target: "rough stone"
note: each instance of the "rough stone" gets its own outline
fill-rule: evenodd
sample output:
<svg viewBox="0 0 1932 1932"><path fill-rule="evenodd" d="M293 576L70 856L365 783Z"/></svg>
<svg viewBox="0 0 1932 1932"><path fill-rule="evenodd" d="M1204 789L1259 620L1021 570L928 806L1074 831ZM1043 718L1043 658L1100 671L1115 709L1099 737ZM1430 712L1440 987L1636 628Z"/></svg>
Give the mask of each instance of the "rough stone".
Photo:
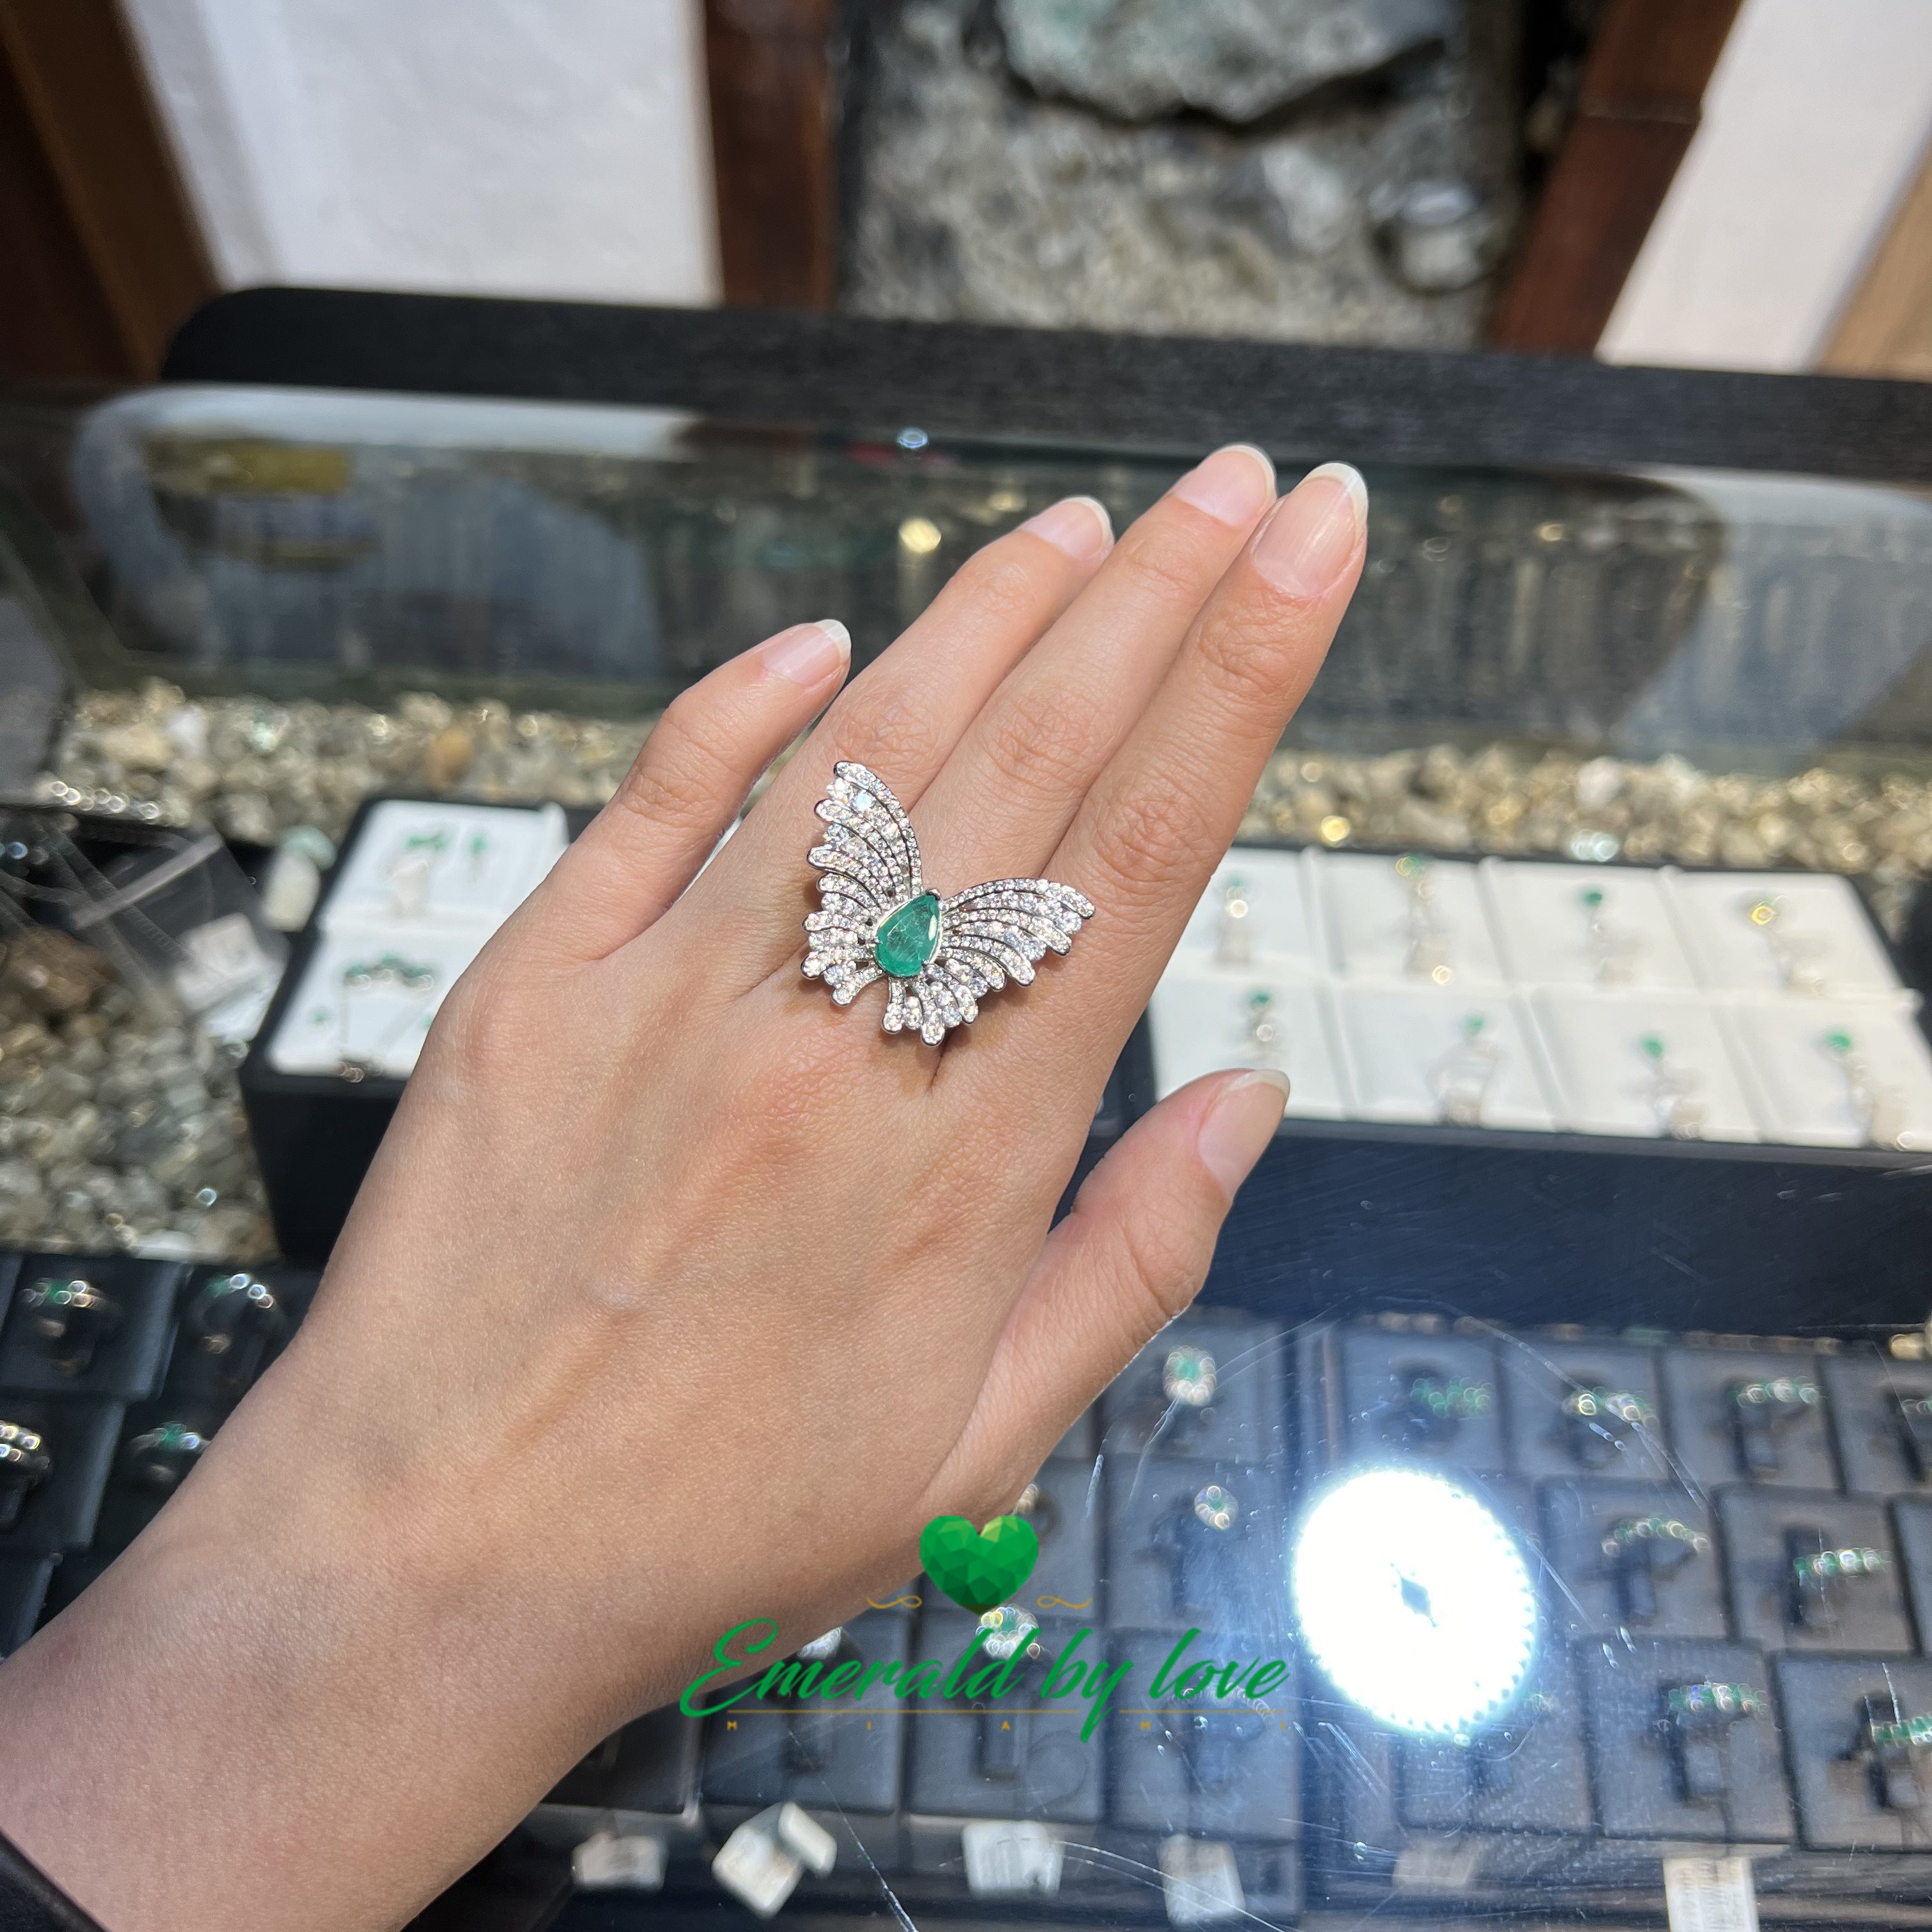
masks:
<svg viewBox="0 0 1932 1932"><path fill-rule="evenodd" d="M1126 121L1148 121L1190 108L1238 123L1250 122L1336 81L1376 73L1401 58L1442 44L1453 29L1456 16L1449 0L1000 0L998 14L1012 70L1042 94L1077 100Z"/></svg>
<svg viewBox="0 0 1932 1932"><path fill-rule="evenodd" d="M1515 215L1519 145L1504 26L1498 0L1472 0L1450 52L1402 71L1399 86L1338 86L1245 128L1198 114L1133 124L1064 98L1046 98L1016 82L1004 58L974 57L974 0L905 0L880 14L857 136L859 188L850 219L844 304L862 314L907 318L1436 347L1472 346L1480 335L1491 277L1448 290L1411 287L1396 270L1392 232L1371 213L1409 183L1454 178L1470 184L1480 199L1484 232L1505 236Z"/></svg>

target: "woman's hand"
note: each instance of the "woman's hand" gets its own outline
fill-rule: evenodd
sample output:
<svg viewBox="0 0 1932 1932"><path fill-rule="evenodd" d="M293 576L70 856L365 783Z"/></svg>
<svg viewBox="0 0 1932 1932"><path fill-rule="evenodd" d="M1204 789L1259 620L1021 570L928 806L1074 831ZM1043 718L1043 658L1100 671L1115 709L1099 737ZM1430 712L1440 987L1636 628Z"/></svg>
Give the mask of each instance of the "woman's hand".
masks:
<svg viewBox="0 0 1932 1932"><path fill-rule="evenodd" d="M929 1517L1006 1509L1074 1416L1200 1286L1228 1202L1280 1120L1279 1077L1234 1073L1197 1082L1144 1118L1089 1177L1070 1216L1048 1232L1109 1071L1330 640L1362 564L1364 494L1352 470L1324 469L1278 506L1265 459L1238 446L1209 458L1113 544L1098 505L1071 499L980 552L899 641L841 695L703 876L698 872L766 766L839 689L849 648L838 625L800 626L718 670L670 706L617 797L466 974L442 1012L302 1330L153 1527L104 1580L0 1672L0 1725L16 1774L0 1790L0 1828L118 1932L398 1923L491 1845L598 1736L679 1690L731 1623L776 1617L777 1654L904 1582ZM1066 956L998 994L940 1049L880 1030L883 986L842 1009L800 972L819 800L839 758L872 766L906 805L940 890L1010 874L1054 878L1099 908Z"/></svg>

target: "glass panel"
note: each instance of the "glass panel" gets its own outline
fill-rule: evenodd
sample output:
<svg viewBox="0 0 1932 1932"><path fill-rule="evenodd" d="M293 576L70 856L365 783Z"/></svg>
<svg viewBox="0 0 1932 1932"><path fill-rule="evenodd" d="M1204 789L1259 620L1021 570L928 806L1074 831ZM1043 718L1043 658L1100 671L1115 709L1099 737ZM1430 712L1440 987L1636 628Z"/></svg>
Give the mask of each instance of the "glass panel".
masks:
<svg viewBox="0 0 1932 1932"><path fill-rule="evenodd" d="M1293 1119L1236 1208L1201 1308L1160 1336L1058 1445L991 1544L956 1522L922 1547L926 1566L725 1708L652 1713L602 1744L551 1792L516 1843L572 1859L583 1891L565 1925L764 1906L837 1918L1338 1925L1393 1910L1661 1922L1744 1924L1754 1888L1769 1917L1917 1924L1932 1894L1932 1372L1923 1331L1923 1163L1932 1107L1912 923L1932 848L1932 498L1920 490L1709 471L1602 474L1411 467L1372 470L1370 568L1334 652L1255 800L1238 852L1214 880L1095 1123L1103 1142L1154 1092L1232 1060L1291 1067ZM609 792L664 698L730 654L796 619L838 614L874 656L980 545L1070 491L1098 495L1124 528L1188 454L724 425L668 412L271 391L179 389L0 416L9 703L53 686L10 674L38 639L80 687L48 760L59 800L149 820L208 817L238 845L282 841L311 871L371 790L594 802ZM273 1322L230 1268L182 1299L154 1256L86 1271L146 1321L160 1390L121 1388L149 1462L218 1421L305 1306L314 1278L264 1266ZM260 1215L260 1194L223 1067L144 1209L125 1190L160 1165L136 1136L98 1156L117 1218L55 1171L50 1047L2 1116L9 1214L42 1197L77 1220L33 1225L37 1250L178 1210ZM278 1066L284 1105L374 1094L406 1070L431 993L358 933L334 1008L304 998ZM0 1648L78 1591L152 1512L117 1468L100 1498L48 1486L0 1528ZM489 883L470 820L433 802L427 834L380 822L340 868L379 926L427 836L445 892ZM34 1359L1 1374L0 1421L106 1469ZM36 1253L20 1281L58 1286L65 1264ZM53 1502L104 1526L47 1530Z"/></svg>
<svg viewBox="0 0 1932 1932"><path fill-rule="evenodd" d="M784 622L830 611L850 622L862 658L882 649L974 550L1064 493L1094 493L1123 526L1173 478L1178 454L903 439L854 441L709 424L668 412L313 392L190 388L127 394L86 414L66 454L71 523L100 605L124 645L124 675L152 669L200 688L331 697L419 687L633 715ZM1360 596L1295 730L1300 741L1354 747L1521 737L1650 758L1664 750L1779 768L1820 750L1911 752L1932 740L1932 502L1921 491L1809 479L1678 471L1616 476L1398 468L1372 472L1371 562Z"/></svg>

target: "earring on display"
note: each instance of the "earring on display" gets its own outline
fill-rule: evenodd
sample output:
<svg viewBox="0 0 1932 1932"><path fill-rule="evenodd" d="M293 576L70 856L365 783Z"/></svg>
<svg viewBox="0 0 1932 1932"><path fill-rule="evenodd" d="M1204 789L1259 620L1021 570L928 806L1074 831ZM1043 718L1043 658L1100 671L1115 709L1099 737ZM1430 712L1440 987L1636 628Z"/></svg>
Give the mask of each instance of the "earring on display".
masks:
<svg viewBox="0 0 1932 1932"><path fill-rule="evenodd" d="M339 1078L352 1084L390 1071L389 1057L413 1025L427 1030L440 976L434 968L390 952L371 962L352 962L340 974L341 993L338 1003L337 1072ZM352 996L387 990L421 996L403 1008L400 1014L364 1051L352 1051L350 1036Z"/></svg>
<svg viewBox="0 0 1932 1932"><path fill-rule="evenodd" d="M1633 934L1618 930L1606 916L1606 895L1600 887L1588 887L1579 895L1586 918L1585 948L1599 984L1625 984L1633 978L1641 943Z"/></svg>
<svg viewBox="0 0 1932 1932"><path fill-rule="evenodd" d="M1198 1411L1212 1403L1218 1388L1218 1368L1215 1357L1204 1349L1181 1346L1170 1350L1163 1361L1161 1380L1162 1394L1167 1402Z"/></svg>
<svg viewBox="0 0 1932 1932"><path fill-rule="evenodd" d="M1266 988L1256 988L1247 995L1245 1003L1245 1045L1247 1064L1258 1067L1279 1067L1282 1045L1280 1024L1275 1012L1274 995Z"/></svg>
<svg viewBox="0 0 1932 1932"><path fill-rule="evenodd" d="M1210 1483L1198 1492L1192 1498L1192 1508L1195 1520L1205 1528L1216 1532L1224 1532L1232 1528L1240 1514L1240 1504L1233 1494L1220 1484Z"/></svg>
<svg viewBox="0 0 1932 1932"><path fill-rule="evenodd" d="M1828 989L1815 958L1822 944L1818 937L1792 933L1783 901L1774 896L1760 896L1749 902L1744 913L1748 921L1764 940L1780 984L1786 991L1810 997L1822 997Z"/></svg>
<svg viewBox="0 0 1932 1932"><path fill-rule="evenodd" d="M1449 1124L1469 1126L1482 1125L1484 1108L1491 1090L1507 1056L1492 1037L1486 1036L1487 1015L1472 1012L1462 1019L1456 1043L1432 1065L1428 1078L1442 1119Z"/></svg>
<svg viewBox="0 0 1932 1932"><path fill-rule="evenodd" d="M428 914L429 897L436 870L448 853L452 836L446 827L435 827L428 831L410 834L384 869L391 892L391 916L399 919L419 919Z"/></svg>
<svg viewBox="0 0 1932 1932"><path fill-rule="evenodd" d="M1700 1138L1707 1112L1704 1102L1696 1096L1701 1078L1694 1072L1671 1063L1666 1042L1660 1034L1643 1035L1638 1044L1640 1052L1649 1063L1651 1070L1646 1090L1659 1136L1680 1139Z"/></svg>
<svg viewBox="0 0 1932 1932"><path fill-rule="evenodd" d="M1847 1106L1864 1146L1894 1150L1901 1146L1905 1124L1904 1102L1898 1089L1879 1080L1865 1058L1857 1051L1852 1036L1844 1029L1835 1029L1822 1037L1822 1048L1834 1060L1846 1084Z"/></svg>
<svg viewBox="0 0 1932 1932"><path fill-rule="evenodd" d="M1428 979L1438 985L1448 985L1454 977L1447 933L1442 925L1435 899L1432 862L1420 855L1406 854L1395 862L1395 872L1407 890L1408 945L1404 969L1414 976Z"/></svg>
<svg viewBox="0 0 1932 1932"><path fill-rule="evenodd" d="M14 1527L31 1491L46 1480L54 1467L52 1457L46 1453L44 1438L37 1430L0 1420L0 1532Z"/></svg>
<svg viewBox="0 0 1932 1932"><path fill-rule="evenodd" d="M1229 873L1222 883L1221 904L1217 920L1215 958L1217 963L1226 965L1247 965L1252 961L1252 895L1243 876Z"/></svg>

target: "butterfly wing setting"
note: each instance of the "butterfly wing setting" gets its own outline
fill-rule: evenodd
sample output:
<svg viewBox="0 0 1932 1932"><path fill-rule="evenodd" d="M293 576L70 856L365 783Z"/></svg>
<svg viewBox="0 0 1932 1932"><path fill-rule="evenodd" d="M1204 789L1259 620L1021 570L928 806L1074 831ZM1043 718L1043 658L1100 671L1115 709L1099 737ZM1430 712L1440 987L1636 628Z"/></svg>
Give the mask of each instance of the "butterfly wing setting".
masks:
<svg viewBox="0 0 1932 1932"><path fill-rule="evenodd" d="M883 1026L886 1031L916 1030L928 1044L939 1044L950 1029L976 1018L979 998L1011 982L1026 986L1046 951L1064 954L1094 906L1074 889L1044 880L1008 879L986 883L944 900L925 884L916 840L908 816L887 786L864 766L841 761L816 813L828 829L808 856L818 872L821 909L808 916L805 975L822 978L841 1006L880 977L890 982Z"/></svg>

